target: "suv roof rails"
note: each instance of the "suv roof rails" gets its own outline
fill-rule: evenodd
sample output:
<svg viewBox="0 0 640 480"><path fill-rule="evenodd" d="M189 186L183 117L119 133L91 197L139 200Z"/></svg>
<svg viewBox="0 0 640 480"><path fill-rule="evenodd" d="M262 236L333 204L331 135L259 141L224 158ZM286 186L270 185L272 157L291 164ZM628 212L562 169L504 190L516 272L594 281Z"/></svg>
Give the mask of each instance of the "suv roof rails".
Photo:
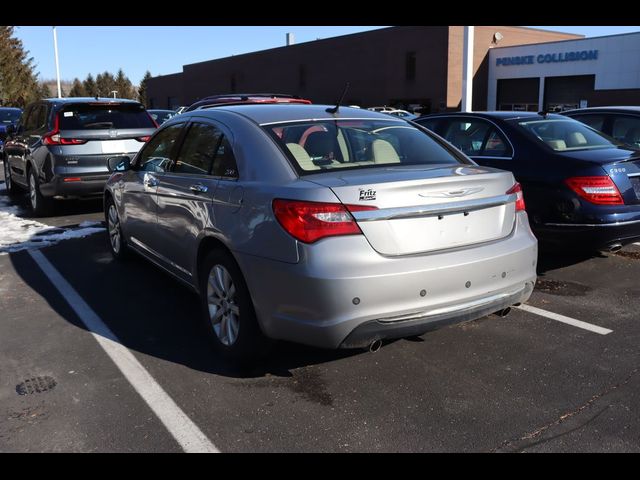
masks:
<svg viewBox="0 0 640 480"><path fill-rule="evenodd" d="M195 102L186 109L185 112L193 111L193 110L220 106L239 105L241 104L286 103L311 104L313 102L296 95L272 93L234 93L230 94L225 94L208 96Z"/></svg>

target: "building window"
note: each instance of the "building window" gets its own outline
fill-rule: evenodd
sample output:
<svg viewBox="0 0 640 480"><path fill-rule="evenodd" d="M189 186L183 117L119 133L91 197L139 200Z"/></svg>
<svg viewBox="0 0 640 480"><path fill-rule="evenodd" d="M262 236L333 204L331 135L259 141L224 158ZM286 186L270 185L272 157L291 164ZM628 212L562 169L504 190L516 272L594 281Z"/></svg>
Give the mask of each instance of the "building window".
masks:
<svg viewBox="0 0 640 480"><path fill-rule="evenodd" d="M410 51L406 53L405 62L405 66L406 80L411 81L415 80L416 74L416 51Z"/></svg>
<svg viewBox="0 0 640 480"><path fill-rule="evenodd" d="M306 66L304 65L300 65L299 68L299 88L303 89L306 87L307 79L307 75Z"/></svg>

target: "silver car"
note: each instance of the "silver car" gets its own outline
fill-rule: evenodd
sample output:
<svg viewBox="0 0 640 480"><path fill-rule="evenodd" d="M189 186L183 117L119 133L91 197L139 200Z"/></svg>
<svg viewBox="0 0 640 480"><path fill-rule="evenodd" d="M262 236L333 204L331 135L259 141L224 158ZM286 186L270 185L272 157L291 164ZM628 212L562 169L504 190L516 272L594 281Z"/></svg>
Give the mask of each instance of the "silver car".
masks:
<svg viewBox="0 0 640 480"><path fill-rule="evenodd" d="M510 172L478 166L439 137L422 128L381 113L344 107L335 112L320 105L240 105L196 110L176 117L164 124L132 161L123 161L107 183L104 200L110 247L115 258L122 258L131 250L145 257L200 293L205 324L216 350L237 360L263 354L269 339L280 339L327 348L376 347L385 339L418 335L444 324L476 319L528 300L536 280L537 241L530 230L521 190Z"/></svg>

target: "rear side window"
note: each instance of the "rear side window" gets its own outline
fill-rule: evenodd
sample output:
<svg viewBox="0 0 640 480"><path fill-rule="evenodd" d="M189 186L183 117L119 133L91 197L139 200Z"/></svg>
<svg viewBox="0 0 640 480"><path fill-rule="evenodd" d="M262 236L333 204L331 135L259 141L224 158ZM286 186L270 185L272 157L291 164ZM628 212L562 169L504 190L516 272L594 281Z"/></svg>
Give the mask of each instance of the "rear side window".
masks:
<svg viewBox="0 0 640 480"><path fill-rule="evenodd" d="M29 110L25 125L25 130L30 131L37 130L45 126L46 122L46 114L47 108L43 105L35 105Z"/></svg>
<svg viewBox="0 0 640 480"><path fill-rule="evenodd" d="M112 129L157 128L143 106L139 104L76 104L66 106L58 113L59 127L62 130Z"/></svg>
<svg viewBox="0 0 640 480"><path fill-rule="evenodd" d="M612 127L612 135L615 139L635 148L640 148L640 118L627 116L621 116L614 119Z"/></svg>
<svg viewBox="0 0 640 480"><path fill-rule="evenodd" d="M184 124L176 124L170 126L159 132L144 146L137 160L136 169L141 171L156 172L166 172L171 168L173 161L172 154L176 142L180 135Z"/></svg>
<svg viewBox="0 0 640 480"><path fill-rule="evenodd" d="M222 133L215 126L211 125L195 123L190 127L180 151L173 171L177 173L181 173L207 175L210 171L222 136Z"/></svg>
<svg viewBox="0 0 640 480"><path fill-rule="evenodd" d="M463 161L423 131L403 121L396 121L364 119L365 120L322 120L285 124L269 125L264 127L294 162L297 169L303 173L317 173L322 170L351 169L416 165L459 164Z"/></svg>
<svg viewBox="0 0 640 480"><path fill-rule="evenodd" d="M610 137L595 131L582 123L571 119L555 119L548 119L516 122L520 127L539 141L556 151L587 150L602 148L611 148L617 146Z"/></svg>

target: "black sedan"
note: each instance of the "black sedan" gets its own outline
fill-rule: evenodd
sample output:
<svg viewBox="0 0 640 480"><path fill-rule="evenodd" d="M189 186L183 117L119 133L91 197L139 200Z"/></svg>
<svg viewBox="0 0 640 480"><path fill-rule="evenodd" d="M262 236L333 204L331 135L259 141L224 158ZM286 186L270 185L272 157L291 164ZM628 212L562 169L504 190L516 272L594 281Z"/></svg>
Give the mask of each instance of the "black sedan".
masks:
<svg viewBox="0 0 640 480"><path fill-rule="evenodd" d="M624 145L582 123L561 115L526 112L493 112L471 113L456 112L423 116L415 121L443 137L479 164L511 171L522 186L532 228L542 244L558 246L572 249L583 248L616 251L623 245L640 240L640 151Z"/></svg>
<svg viewBox="0 0 640 480"><path fill-rule="evenodd" d="M578 109L562 112L562 114L586 124L633 148L640 148L640 107L634 106L615 106L611 107L597 107Z"/></svg>

